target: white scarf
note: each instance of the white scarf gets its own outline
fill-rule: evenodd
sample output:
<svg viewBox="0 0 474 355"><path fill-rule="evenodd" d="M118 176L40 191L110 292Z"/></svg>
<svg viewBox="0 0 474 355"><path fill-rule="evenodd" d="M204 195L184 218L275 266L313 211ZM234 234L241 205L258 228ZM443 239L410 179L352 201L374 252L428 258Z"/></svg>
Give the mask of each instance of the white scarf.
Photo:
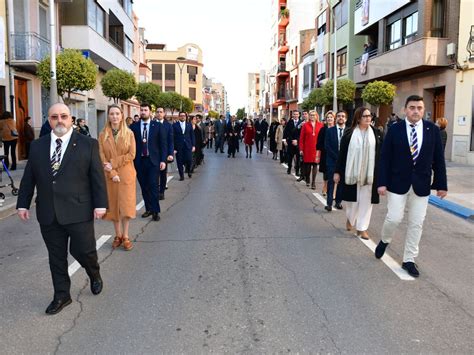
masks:
<svg viewBox="0 0 474 355"><path fill-rule="evenodd" d="M361 186L373 184L374 177L376 142L375 135L373 131L370 127L364 132L359 129L357 126L353 131L348 150L345 173L345 183L348 185L352 185L357 184Z"/></svg>

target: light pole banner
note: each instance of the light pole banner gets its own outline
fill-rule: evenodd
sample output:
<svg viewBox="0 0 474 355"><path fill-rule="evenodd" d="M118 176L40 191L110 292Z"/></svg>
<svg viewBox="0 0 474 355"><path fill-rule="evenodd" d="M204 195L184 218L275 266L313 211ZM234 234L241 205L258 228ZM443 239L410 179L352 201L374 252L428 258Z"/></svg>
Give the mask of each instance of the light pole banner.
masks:
<svg viewBox="0 0 474 355"><path fill-rule="evenodd" d="M5 67L5 26L3 17L0 17L0 79L4 79L6 78Z"/></svg>

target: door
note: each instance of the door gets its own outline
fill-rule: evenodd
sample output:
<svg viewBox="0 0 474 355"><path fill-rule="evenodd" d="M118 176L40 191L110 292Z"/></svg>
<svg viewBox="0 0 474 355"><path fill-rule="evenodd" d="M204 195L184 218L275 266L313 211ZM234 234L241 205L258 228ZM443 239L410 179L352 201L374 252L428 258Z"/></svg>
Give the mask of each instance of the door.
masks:
<svg viewBox="0 0 474 355"><path fill-rule="evenodd" d="M445 102L445 89L444 87L442 88L436 89L434 96L433 105L433 112L434 110L432 117L433 122L437 122L436 121L437 118L441 118L445 116L444 110Z"/></svg>
<svg viewBox="0 0 474 355"><path fill-rule="evenodd" d="M28 115L28 90L27 88L28 84L27 80L19 78L15 78L15 114L17 129L19 135L17 148L19 160L25 159L26 155L25 143L24 138L24 123L25 119Z"/></svg>

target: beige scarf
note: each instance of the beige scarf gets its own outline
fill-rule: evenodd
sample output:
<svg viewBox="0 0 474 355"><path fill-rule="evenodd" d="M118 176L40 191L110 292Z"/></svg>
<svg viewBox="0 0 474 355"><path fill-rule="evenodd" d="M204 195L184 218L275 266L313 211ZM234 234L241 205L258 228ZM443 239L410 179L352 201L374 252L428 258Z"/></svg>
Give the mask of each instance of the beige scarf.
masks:
<svg viewBox="0 0 474 355"><path fill-rule="evenodd" d="M360 186L369 185L373 184L374 177L376 142L374 131L370 127L365 131L361 131L357 126L353 131L348 150L345 173L345 183L348 185L358 184Z"/></svg>

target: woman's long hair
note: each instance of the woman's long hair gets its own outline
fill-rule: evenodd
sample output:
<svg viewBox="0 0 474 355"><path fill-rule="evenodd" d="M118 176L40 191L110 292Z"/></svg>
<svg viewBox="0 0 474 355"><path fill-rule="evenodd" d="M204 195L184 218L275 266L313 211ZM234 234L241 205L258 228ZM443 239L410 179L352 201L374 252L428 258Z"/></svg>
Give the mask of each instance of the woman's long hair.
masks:
<svg viewBox="0 0 474 355"><path fill-rule="evenodd" d="M118 108L121 114L121 119L119 128L118 137L122 139L127 149L130 145L131 141L132 132L128 127L125 120L123 112L120 106L113 104L108 107L107 114L107 120L106 124L103 129L102 132L104 132L104 139L107 140L109 135L109 132L112 132L112 127L108 116L112 108Z"/></svg>
<svg viewBox="0 0 474 355"><path fill-rule="evenodd" d="M362 118L362 116L365 110L368 110L370 113L370 110L366 107L362 106L362 107L357 108L354 114L353 120L352 121L351 130L352 130L358 125Z"/></svg>

